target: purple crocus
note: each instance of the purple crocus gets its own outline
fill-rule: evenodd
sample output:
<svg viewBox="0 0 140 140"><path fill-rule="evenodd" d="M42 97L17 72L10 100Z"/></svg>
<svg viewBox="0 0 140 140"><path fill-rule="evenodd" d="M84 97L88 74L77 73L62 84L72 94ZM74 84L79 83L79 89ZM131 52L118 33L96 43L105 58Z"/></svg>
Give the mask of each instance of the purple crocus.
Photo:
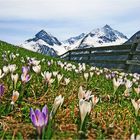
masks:
<svg viewBox="0 0 140 140"><path fill-rule="evenodd" d="M34 126L34 128L35 126L39 135L40 136L41 136L43 128L47 125L48 121L48 109L46 105L42 108L42 111L41 111L38 109L37 109L34 111L31 107L30 112L30 117L32 122Z"/></svg>
<svg viewBox="0 0 140 140"><path fill-rule="evenodd" d="M4 92L4 85L2 84L0 84L0 97L3 96Z"/></svg>
<svg viewBox="0 0 140 140"><path fill-rule="evenodd" d="M22 68L22 72L24 75L28 75L27 74L29 71L29 67L25 66L23 66Z"/></svg>
<svg viewBox="0 0 140 140"><path fill-rule="evenodd" d="M21 79L23 83L27 83L31 78L29 74L28 73L29 71L29 67L24 66L23 68L22 66L22 72Z"/></svg>

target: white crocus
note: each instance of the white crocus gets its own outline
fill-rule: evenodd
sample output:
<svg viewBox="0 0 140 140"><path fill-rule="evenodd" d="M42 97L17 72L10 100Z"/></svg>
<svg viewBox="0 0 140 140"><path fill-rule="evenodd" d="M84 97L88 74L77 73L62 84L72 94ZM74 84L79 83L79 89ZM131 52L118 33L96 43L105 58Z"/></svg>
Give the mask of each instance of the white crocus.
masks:
<svg viewBox="0 0 140 140"><path fill-rule="evenodd" d="M136 89L134 86L134 89L138 96L140 93L140 84Z"/></svg>
<svg viewBox="0 0 140 140"><path fill-rule="evenodd" d="M13 73L14 73L16 69L17 69L16 64L11 64L13 65L8 65L9 69L10 72Z"/></svg>
<svg viewBox="0 0 140 140"><path fill-rule="evenodd" d="M135 111L136 117L138 114L138 112L140 108L140 99L136 101L133 99L131 99L131 101L135 109Z"/></svg>
<svg viewBox="0 0 140 140"><path fill-rule="evenodd" d="M134 133L133 133L130 138L130 140L140 140L140 135L136 135L136 137Z"/></svg>
<svg viewBox="0 0 140 140"><path fill-rule="evenodd" d="M129 80L126 80L125 84L126 88L127 89L131 88L133 83Z"/></svg>
<svg viewBox="0 0 140 140"><path fill-rule="evenodd" d="M63 77L63 75L59 74L58 73L57 78L59 84L62 79Z"/></svg>
<svg viewBox="0 0 140 140"><path fill-rule="evenodd" d="M9 67L7 66L3 66L3 72L6 74L10 73L9 72Z"/></svg>
<svg viewBox="0 0 140 140"><path fill-rule="evenodd" d="M81 99L89 101L90 97L91 99L93 95L91 95L92 91L88 90L88 91L83 90L82 86L80 86L79 89L78 95L79 101Z"/></svg>
<svg viewBox="0 0 140 140"><path fill-rule="evenodd" d="M114 92L115 93L119 86L123 83L123 79L118 78L117 81L114 77L113 80Z"/></svg>
<svg viewBox="0 0 140 140"><path fill-rule="evenodd" d="M68 85L70 81L70 78L64 78L65 85Z"/></svg>
<svg viewBox="0 0 140 140"><path fill-rule="evenodd" d="M93 95L92 98L92 102L94 106L98 103L99 99L99 98Z"/></svg>
<svg viewBox="0 0 140 140"><path fill-rule="evenodd" d="M80 85L78 95L79 100L84 98L85 94L85 90L84 92L82 85L81 87Z"/></svg>
<svg viewBox="0 0 140 140"><path fill-rule="evenodd" d="M64 97L61 96L63 95L60 95L56 97L54 101L53 107L50 113L50 119L52 119L56 113L57 109L62 106L62 105L64 101Z"/></svg>
<svg viewBox="0 0 140 140"><path fill-rule="evenodd" d="M36 65L38 66L33 66L32 68L34 72L38 74L39 73L41 72L41 65Z"/></svg>
<svg viewBox="0 0 140 140"><path fill-rule="evenodd" d="M54 77L56 77L58 73L58 71L53 71L52 73Z"/></svg>
<svg viewBox="0 0 140 140"><path fill-rule="evenodd" d="M90 77L92 78L94 73L92 72L90 72Z"/></svg>
<svg viewBox="0 0 140 140"><path fill-rule="evenodd" d="M14 104L17 100L19 96L19 92L17 91L13 91L12 100L11 104L14 105Z"/></svg>
<svg viewBox="0 0 140 140"><path fill-rule="evenodd" d="M89 77L89 73L84 73L84 77L86 81L87 81Z"/></svg>
<svg viewBox="0 0 140 140"><path fill-rule="evenodd" d="M82 130L82 128L86 115L87 115L91 112L92 104L91 102L86 101L82 99L80 99L79 102L80 115L81 119L81 123L80 130Z"/></svg>
<svg viewBox="0 0 140 140"><path fill-rule="evenodd" d="M15 74L11 74L11 78L14 83L15 88L17 83L19 76L18 74L13 75Z"/></svg>
<svg viewBox="0 0 140 140"><path fill-rule="evenodd" d="M41 74L47 83L49 83L50 80L52 76L52 73L44 71L46 72L42 73Z"/></svg>

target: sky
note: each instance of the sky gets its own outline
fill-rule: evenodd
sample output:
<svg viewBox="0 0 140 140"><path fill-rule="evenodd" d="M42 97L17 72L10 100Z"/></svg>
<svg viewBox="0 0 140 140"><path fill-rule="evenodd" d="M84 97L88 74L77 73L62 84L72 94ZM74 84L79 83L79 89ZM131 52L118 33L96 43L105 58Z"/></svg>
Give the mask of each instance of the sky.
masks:
<svg viewBox="0 0 140 140"><path fill-rule="evenodd" d="M6 41L13 44L21 44L26 40L33 37L38 32L43 29L47 32L50 33L56 37L61 41L70 38L68 37L76 36L82 33L87 33L96 28L102 27L106 24L110 25L112 28L117 30L121 32L126 36L130 37L136 32L140 30L140 0L0 0L0 40Z"/></svg>

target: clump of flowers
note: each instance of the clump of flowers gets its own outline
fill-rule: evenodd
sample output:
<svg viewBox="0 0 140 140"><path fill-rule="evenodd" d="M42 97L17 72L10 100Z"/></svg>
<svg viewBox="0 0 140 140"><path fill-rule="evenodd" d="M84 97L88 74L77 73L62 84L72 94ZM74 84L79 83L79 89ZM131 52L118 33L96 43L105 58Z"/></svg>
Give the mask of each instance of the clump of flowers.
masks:
<svg viewBox="0 0 140 140"><path fill-rule="evenodd" d="M62 105L64 101L64 97L63 97L60 95L55 98L53 106L51 111L49 115L49 113L48 109L46 105L42 108L42 111L39 110L41 109L37 109L34 111L31 107L30 112L30 116L32 123L36 129L38 134L39 138L45 139L49 139L51 138L52 128L51 129L52 125L51 127L53 121L52 121L54 118L59 107L61 107L61 105ZM44 129L47 127L47 130Z"/></svg>

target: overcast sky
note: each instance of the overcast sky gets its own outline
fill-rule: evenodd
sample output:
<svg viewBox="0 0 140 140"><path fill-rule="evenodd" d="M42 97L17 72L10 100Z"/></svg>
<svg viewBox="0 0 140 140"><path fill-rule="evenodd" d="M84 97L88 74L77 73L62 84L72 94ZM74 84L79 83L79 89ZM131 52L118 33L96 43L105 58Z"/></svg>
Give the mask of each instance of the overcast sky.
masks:
<svg viewBox="0 0 140 140"><path fill-rule="evenodd" d="M15 44L19 44L32 37L39 31L43 29L48 32L55 36L60 40L68 39L69 37L78 35L83 32L89 32L95 28L104 26L106 24L110 25L113 28L120 31L129 37L139 30L140 30L140 0L0 0L0 39Z"/></svg>

